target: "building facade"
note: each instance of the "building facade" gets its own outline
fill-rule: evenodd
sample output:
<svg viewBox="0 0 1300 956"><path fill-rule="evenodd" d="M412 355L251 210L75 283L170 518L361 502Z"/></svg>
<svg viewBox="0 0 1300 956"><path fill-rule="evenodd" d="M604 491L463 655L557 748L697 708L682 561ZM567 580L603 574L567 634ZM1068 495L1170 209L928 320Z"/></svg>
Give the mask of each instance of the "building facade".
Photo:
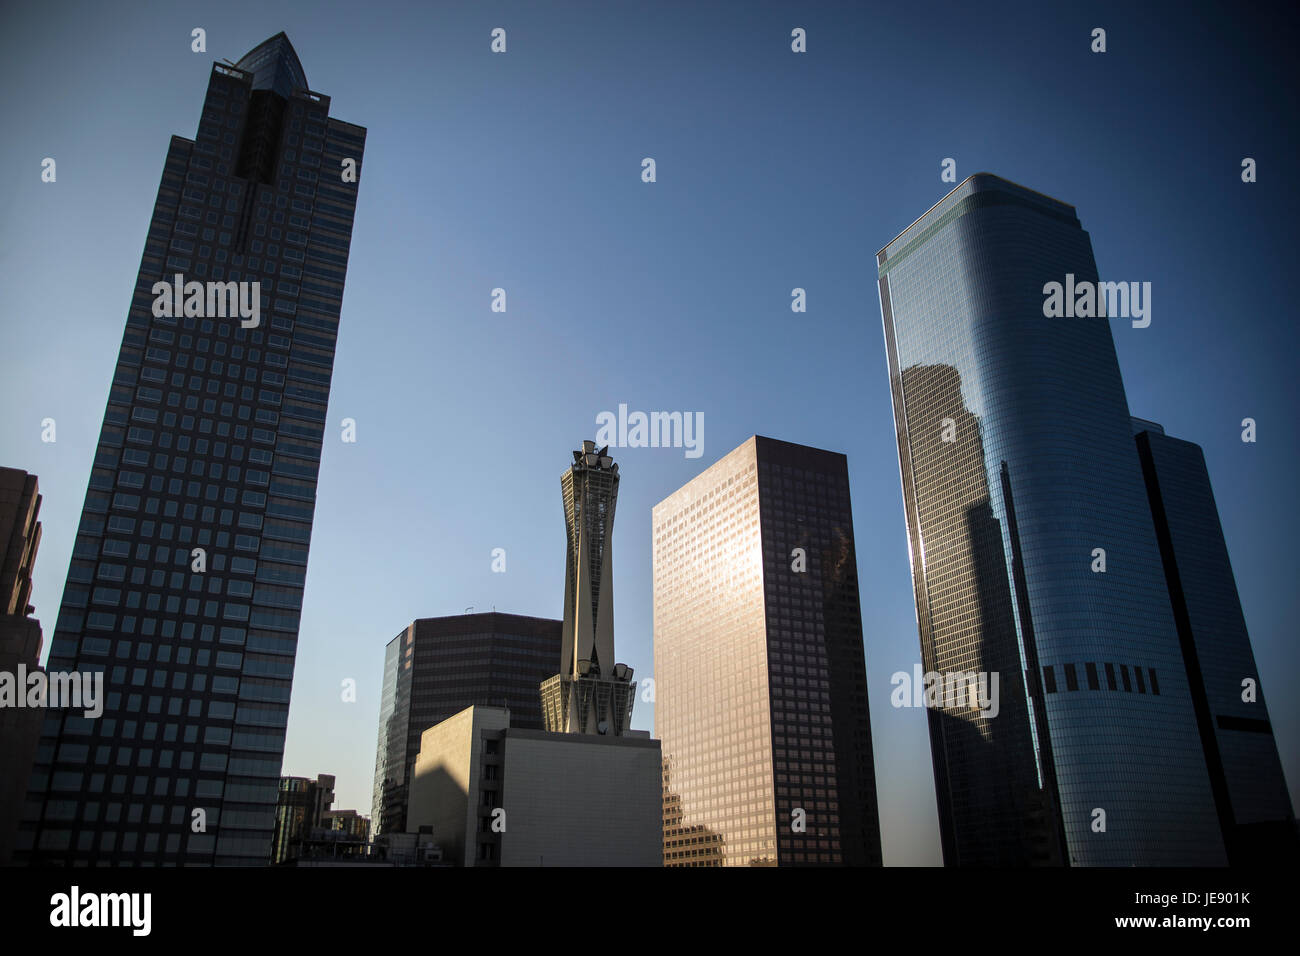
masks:
<svg viewBox="0 0 1300 956"><path fill-rule="evenodd" d="M1135 438L1146 484L1217 811L1230 862L1235 866L1295 861L1297 849L1295 818L1263 692L1262 676L1257 669L1204 456L1198 445L1166 434L1162 426L1134 418Z"/></svg>
<svg viewBox="0 0 1300 956"><path fill-rule="evenodd" d="M511 712L503 708L474 706L425 731L411 788L410 827L430 836L448 863L459 866L661 866L660 745L644 732L611 735L531 730L511 727Z"/></svg>
<svg viewBox="0 0 1300 956"><path fill-rule="evenodd" d="M755 436L653 508L654 630L656 725L663 749L664 865L880 865L881 849L847 461L840 454Z"/></svg>
<svg viewBox="0 0 1300 956"><path fill-rule="evenodd" d="M969 177L878 254L879 286L924 669L999 674L1001 705L996 719L961 707L931 708L928 713L945 863L952 865L1221 865L1225 857L1180 648L1108 318L1046 318L1047 283L1097 283L1091 243L1071 206L985 173Z"/></svg>
<svg viewBox="0 0 1300 956"><path fill-rule="evenodd" d="M516 727L541 730L543 722L538 692L539 683L554 673L561 646L562 621L494 612L415 620L386 646L372 806L372 829L375 837L407 831L406 812L410 780L423 731L473 705L509 707Z"/></svg>
<svg viewBox="0 0 1300 956"><path fill-rule="evenodd" d="M18 695L28 693L27 675L40 671L39 661L43 640L40 622L32 616L35 610L31 603L31 576L41 537L41 525L38 519L41 500L36 476L17 469L0 467L0 769L0 867L12 864L14 844L40 732L42 710L19 705Z"/></svg>
<svg viewBox="0 0 1300 956"><path fill-rule="evenodd" d="M362 816L357 810L332 810L322 813L320 830L339 835L338 839L353 843L368 844L370 834L370 822L368 817Z"/></svg>
<svg viewBox="0 0 1300 956"><path fill-rule="evenodd" d="M330 116L330 97L311 91L293 47L281 33L258 46L234 66L214 63L195 139L171 138L119 353L48 663L50 669L104 671L108 703L100 720L50 712L45 722L31 795L34 812L18 836L29 861L46 864L262 865L269 857L336 339L355 207L366 130ZM206 812L207 831L195 833L190 821L196 808Z"/></svg>
<svg viewBox="0 0 1300 956"><path fill-rule="evenodd" d="M280 777L274 835L270 863L280 864L302 853L304 843L312 837L312 831L324 827L324 814L331 809L334 798L335 776L321 775L315 779L303 777Z"/></svg>

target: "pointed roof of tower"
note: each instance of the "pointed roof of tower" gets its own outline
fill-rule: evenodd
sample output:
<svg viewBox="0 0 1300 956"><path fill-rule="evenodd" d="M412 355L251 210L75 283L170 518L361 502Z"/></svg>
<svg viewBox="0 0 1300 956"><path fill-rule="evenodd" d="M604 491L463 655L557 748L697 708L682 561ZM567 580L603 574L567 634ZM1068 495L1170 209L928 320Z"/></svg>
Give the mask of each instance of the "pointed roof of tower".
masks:
<svg viewBox="0 0 1300 956"><path fill-rule="evenodd" d="M301 62L283 30L260 44L239 60L236 67L254 74L253 90L270 90L288 99L294 89L309 89Z"/></svg>

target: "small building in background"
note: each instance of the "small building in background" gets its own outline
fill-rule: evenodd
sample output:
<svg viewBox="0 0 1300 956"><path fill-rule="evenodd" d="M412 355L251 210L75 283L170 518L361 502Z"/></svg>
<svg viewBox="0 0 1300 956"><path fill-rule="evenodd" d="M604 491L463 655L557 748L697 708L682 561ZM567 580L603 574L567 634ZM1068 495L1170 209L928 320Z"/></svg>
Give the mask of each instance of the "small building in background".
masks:
<svg viewBox="0 0 1300 956"><path fill-rule="evenodd" d="M310 837L313 830L323 827L323 817L333 804L335 779L333 775L322 774L315 779L290 776L280 777L271 863L278 864L299 854L302 843Z"/></svg>

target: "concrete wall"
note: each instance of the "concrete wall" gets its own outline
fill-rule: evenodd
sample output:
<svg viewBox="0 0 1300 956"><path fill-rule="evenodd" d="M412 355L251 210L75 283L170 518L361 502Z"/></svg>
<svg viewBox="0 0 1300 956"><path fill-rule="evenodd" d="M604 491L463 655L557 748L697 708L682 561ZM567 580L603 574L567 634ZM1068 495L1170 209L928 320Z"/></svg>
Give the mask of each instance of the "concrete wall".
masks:
<svg viewBox="0 0 1300 956"><path fill-rule="evenodd" d="M501 842L501 866L662 866L662 788L660 741L637 737L601 737L512 730L505 732L502 801L506 814L506 829Z"/></svg>
<svg viewBox="0 0 1300 956"><path fill-rule="evenodd" d="M470 707L427 730L422 734L420 751L417 756L412 781L407 819L407 832L417 833L420 826L432 826L434 842L442 849L446 861L468 866L474 865L476 849L474 839L478 794L480 735L483 730L499 730L508 726L509 712L500 708Z"/></svg>

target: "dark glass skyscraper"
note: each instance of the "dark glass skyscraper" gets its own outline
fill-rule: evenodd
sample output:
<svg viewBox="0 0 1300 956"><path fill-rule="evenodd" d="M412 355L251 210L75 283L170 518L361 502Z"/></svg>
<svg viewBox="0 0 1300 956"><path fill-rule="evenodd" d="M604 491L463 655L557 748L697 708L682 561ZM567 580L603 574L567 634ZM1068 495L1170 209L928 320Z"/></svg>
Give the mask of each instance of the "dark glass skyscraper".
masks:
<svg viewBox="0 0 1300 956"><path fill-rule="evenodd" d="M879 283L923 663L928 672L981 671L1000 674L1000 713L994 719L960 708L931 708L929 719L944 854L947 864L1216 865L1226 861L1193 707L1108 319L1044 317L1046 284L1098 281L1090 241L1071 206L988 174L966 179L878 254Z"/></svg>
<svg viewBox="0 0 1300 956"><path fill-rule="evenodd" d="M265 864L269 860L321 451L350 239L366 130L329 116L330 98L310 90L294 48L281 33L255 48L234 67L214 63L196 137L171 139L114 376L47 667L103 672L107 701L101 719L53 711L46 718L20 840L31 862L139 865ZM216 283L247 295L260 282L257 320L212 307ZM208 292L159 308L159 284L208 283Z"/></svg>
<svg viewBox="0 0 1300 956"><path fill-rule="evenodd" d="M1203 453L1198 445L1168 435L1156 424L1134 418L1134 429L1200 730L1203 747L1230 862L1235 865L1296 860L1295 820L1219 517Z"/></svg>
<svg viewBox="0 0 1300 956"><path fill-rule="evenodd" d="M562 621L494 612L415 620L387 645L381 698L371 826L376 837L393 832L405 832L410 783L424 731L473 705L509 708L512 727L531 730L544 729L538 685L553 673L560 654Z"/></svg>
<svg viewBox="0 0 1300 956"><path fill-rule="evenodd" d="M653 508L654 637L657 731L663 751L664 865L880 865L881 849L855 549L846 457L841 454L755 436Z"/></svg>

